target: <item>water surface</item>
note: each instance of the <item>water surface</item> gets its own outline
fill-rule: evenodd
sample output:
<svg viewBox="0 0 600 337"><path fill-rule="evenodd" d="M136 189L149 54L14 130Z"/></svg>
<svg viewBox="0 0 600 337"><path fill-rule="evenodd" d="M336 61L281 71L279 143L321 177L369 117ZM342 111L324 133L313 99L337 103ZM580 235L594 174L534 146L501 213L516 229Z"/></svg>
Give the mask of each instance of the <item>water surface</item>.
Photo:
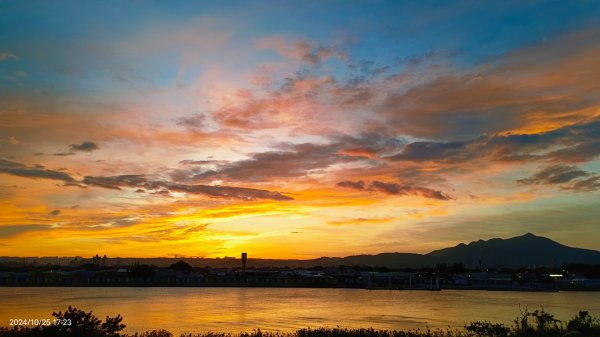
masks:
<svg viewBox="0 0 600 337"><path fill-rule="evenodd" d="M519 308L533 310L542 308L563 320L569 319L579 310L589 310L594 316L600 316L600 292L562 292L552 293L443 290L438 292L349 289L282 288L163 288L159 287L143 288L119 287L113 288L51 287L0 287L0 325L7 326L9 318L50 318L52 311L64 310L69 305L88 311L92 310L100 319L121 314L127 327L125 332L138 332L156 329L167 329L177 335L182 332L204 332L208 331L231 332L249 331L255 329L288 331L308 327L371 327L379 329L400 329L462 327L469 321L485 320L510 324L519 313Z"/></svg>

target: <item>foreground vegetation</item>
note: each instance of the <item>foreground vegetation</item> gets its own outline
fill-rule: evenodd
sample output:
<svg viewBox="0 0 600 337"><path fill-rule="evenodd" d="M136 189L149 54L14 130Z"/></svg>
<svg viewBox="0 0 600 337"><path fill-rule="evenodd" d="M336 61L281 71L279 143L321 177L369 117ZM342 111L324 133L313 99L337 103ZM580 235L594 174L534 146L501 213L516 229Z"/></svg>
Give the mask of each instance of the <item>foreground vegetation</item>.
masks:
<svg viewBox="0 0 600 337"><path fill-rule="evenodd" d="M259 329L249 333L242 333L236 334L222 333L183 334L179 337L596 337L600 336L600 319L593 317L586 311L581 311L569 321L565 322L555 319L553 315L543 310L525 311L521 312L521 316L515 319L513 326L509 327L503 324L488 322L473 322L458 330L409 330L405 331L395 330L355 329L333 328L301 329L294 332L264 332ZM10 328L0 327L0 337L170 337L174 335L166 330L158 330L141 333L129 334L121 333L125 326L122 322L123 318L119 314L115 317L107 317L104 323L90 312L86 312L69 306L65 312L53 312L52 316L59 322L70 322L70 325L53 324L45 326L28 327L18 326Z"/></svg>

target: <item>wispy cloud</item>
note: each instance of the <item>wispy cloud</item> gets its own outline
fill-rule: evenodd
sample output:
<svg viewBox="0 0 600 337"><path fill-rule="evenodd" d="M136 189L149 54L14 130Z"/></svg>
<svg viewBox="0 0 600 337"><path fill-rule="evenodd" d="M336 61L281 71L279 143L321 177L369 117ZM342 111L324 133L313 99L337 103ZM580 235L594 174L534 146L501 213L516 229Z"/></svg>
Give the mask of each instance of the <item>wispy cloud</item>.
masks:
<svg viewBox="0 0 600 337"><path fill-rule="evenodd" d="M396 183L376 181L367 184L363 181L343 181L338 183L335 185L342 187L350 188L358 190L375 191L390 195L410 196L411 195L422 196L420 197L442 200L449 200L452 198L440 191L431 189L430 188L409 186Z"/></svg>
<svg viewBox="0 0 600 337"><path fill-rule="evenodd" d="M600 190L600 175L580 169L576 166L568 165L553 165L544 168L530 177L518 180L518 183L532 185L558 185L565 189L577 192L589 192L597 190Z"/></svg>
<svg viewBox="0 0 600 337"><path fill-rule="evenodd" d="M291 41L279 36L275 36L273 37L265 38L258 41L257 46L260 48L269 49L273 49L282 56L286 58L300 60L315 65L329 58L335 57L345 61L348 57L345 52L340 51L338 47L333 45L317 44L307 40Z"/></svg>
<svg viewBox="0 0 600 337"><path fill-rule="evenodd" d="M226 186L198 185L189 185L156 180L149 180L143 175L122 175L120 176L111 176L105 177L91 176L87 176L83 179L83 183L90 186L96 186L111 189L119 190L123 187L135 188L155 193L182 192L192 194L197 194L221 198L231 198L249 200L261 199L284 200L292 200L294 199L279 192L250 188Z"/></svg>
<svg viewBox="0 0 600 337"><path fill-rule="evenodd" d="M61 211L57 209L52 211L47 215L56 216L57 216L61 214Z"/></svg>
<svg viewBox="0 0 600 337"><path fill-rule="evenodd" d="M76 180L67 173L60 171L46 169L44 166L40 165L27 166L27 165L3 159L0 159L0 173L12 175L20 177L30 178L37 179L35 178L57 180L62 181L66 183L74 183Z"/></svg>
<svg viewBox="0 0 600 337"><path fill-rule="evenodd" d="M84 152L90 152L99 148L97 144L93 142L89 141L85 141L79 144L71 144L69 145L69 149L73 152L81 151Z"/></svg>
<svg viewBox="0 0 600 337"><path fill-rule="evenodd" d="M514 134L488 135L465 141L455 142L435 142L431 141L410 143L398 153L387 158L392 160L417 161L415 162L430 161L452 163L458 163L477 160L484 158L499 161L527 162L536 161L547 161L568 163L595 160L600 154L600 122L595 120L588 123L576 124L562 127L550 131L530 134Z"/></svg>
<svg viewBox="0 0 600 337"><path fill-rule="evenodd" d="M48 225L34 224L23 224L21 225L4 225L0 226L0 237L5 238L11 238L19 236L26 233L40 231L46 231L52 227Z"/></svg>

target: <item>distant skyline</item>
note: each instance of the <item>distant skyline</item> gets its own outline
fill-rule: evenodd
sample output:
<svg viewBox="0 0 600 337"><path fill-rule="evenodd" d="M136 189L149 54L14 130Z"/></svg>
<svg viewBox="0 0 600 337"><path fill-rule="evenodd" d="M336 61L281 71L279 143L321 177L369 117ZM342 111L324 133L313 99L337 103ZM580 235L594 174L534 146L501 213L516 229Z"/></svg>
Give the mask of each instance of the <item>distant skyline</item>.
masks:
<svg viewBox="0 0 600 337"><path fill-rule="evenodd" d="M600 250L600 2L502 1L491 2L393 1L221 1L217 2L99 1L2 1L0 7L0 256L90 256L102 252L115 256L238 256L243 250L255 258L309 258L390 252L426 252L474 240L518 236L530 231L570 246Z"/></svg>

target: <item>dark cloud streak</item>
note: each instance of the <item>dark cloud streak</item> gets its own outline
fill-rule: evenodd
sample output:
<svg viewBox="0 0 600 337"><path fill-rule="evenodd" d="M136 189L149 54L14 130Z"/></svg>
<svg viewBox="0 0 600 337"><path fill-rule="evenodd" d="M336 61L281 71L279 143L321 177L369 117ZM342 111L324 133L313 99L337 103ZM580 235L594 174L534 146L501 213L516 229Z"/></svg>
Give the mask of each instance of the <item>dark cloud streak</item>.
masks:
<svg viewBox="0 0 600 337"><path fill-rule="evenodd" d="M575 166L561 165L553 165L545 168L535 174L529 178L519 180L518 182L524 184L559 184L566 183L579 178L584 177L589 175L590 173L583 170L579 169Z"/></svg>
<svg viewBox="0 0 600 337"><path fill-rule="evenodd" d="M4 225L0 226L0 238L8 238L15 237L28 232L44 231L53 228L49 225L33 224L24 224L20 225Z"/></svg>
<svg viewBox="0 0 600 337"><path fill-rule="evenodd" d="M58 180L62 181L66 183L74 183L75 179L68 174L64 172L53 170L49 170L40 165L28 166L23 164L10 161L2 159L0 159L0 173L3 173L16 176L35 179L38 178L43 179Z"/></svg>
<svg viewBox="0 0 600 337"><path fill-rule="evenodd" d="M66 156L75 155L77 151L78 152L90 152L99 149L99 147L96 143L88 141L85 141L79 144L70 144L69 147L69 151L67 152L54 153L53 155L56 156Z"/></svg>
<svg viewBox="0 0 600 337"><path fill-rule="evenodd" d="M368 184L363 181L343 181L336 183L337 186L359 190L375 191L391 195L399 195L403 196L408 195L416 195L431 199L446 200L452 199L451 197L440 191L422 187L416 187L398 184L399 183L391 183L378 181L374 181Z"/></svg>
<svg viewBox="0 0 600 337"><path fill-rule="evenodd" d="M583 170L573 165L552 165L542 169L530 177L518 180L518 183L526 185L559 185L562 189L577 192L590 192L600 190L600 175Z"/></svg>
<svg viewBox="0 0 600 337"><path fill-rule="evenodd" d="M443 163L463 163L471 160L484 158L496 161L518 161L522 162L539 161L545 161L565 163L583 162L593 160L600 155L600 119L586 123L567 126L546 132L533 134L522 134L488 135L461 142L414 142L407 145L398 153L385 158L394 161L405 161L422 162L427 161Z"/></svg>
<svg viewBox="0 0 600 337"><path fill-rule="evenodd" d="M99 177L87 176L84 178L83 183L104 188L119 190L124 187L149 190L155 193L182 192L192 194L206 195L211 197L243 199L245 200L266 199L286 201L287 200L293 200L293 198L277 192L251 188L224 186L198 185L190 185L154 180L149 180L143 175L122 175L120 176Z"/></svg>
<svg viewBox="0 0 600 337"><path fill-rule="evenodd" d="M154 180L150 180L144 175L97 176L85 176L82 181L77 181L68 174L64 172L46 169L40 165L29 166L11 161L0 159L0 173L10 174L16 176L34 179L38 178L42 179L59 180L65 182L64 186L75 186L79 187L94 186L110 189L119 190L124 187L148 190L155 192L167 192L171 191L205 195L213 197L226 198L232 198L248 200L260 199L283 200L293 200L293 198L277 192L251 188L226 186L196 185L190 185ZM61 212L56 209L57 213L52 212L51 215L57 215Z"/></svg>
<svg viewBox="0 0 600 337"><path fill-rule="evenodd" d="M321 144L308 143L298 144L291 144L285 143L277 145L277 150L252 154L250 159L227 163L214 162L216 165L215 169L207 170L190 177L197 180L216 179L224 179L240 181L261 181L280 178L293 178L302 177L314 171L326 169L337 164L361 162L371 166L381 165L381 161L375 157L397 152L404 145L404 141L398 138L390 137L377 133L361 134L356 137L345 135L331 136L331 143ZM189 172L197 172L192 167Z"/></svg>
<svg viewBox="0 0 600 337"><path fill-rule="evenodd" d="M90 152L98 149L99 147L96 143L88 141L85 141L79 144L71 144L70 143L69 148L71 152L79 152L77 151L86 152Z"/></svg>

